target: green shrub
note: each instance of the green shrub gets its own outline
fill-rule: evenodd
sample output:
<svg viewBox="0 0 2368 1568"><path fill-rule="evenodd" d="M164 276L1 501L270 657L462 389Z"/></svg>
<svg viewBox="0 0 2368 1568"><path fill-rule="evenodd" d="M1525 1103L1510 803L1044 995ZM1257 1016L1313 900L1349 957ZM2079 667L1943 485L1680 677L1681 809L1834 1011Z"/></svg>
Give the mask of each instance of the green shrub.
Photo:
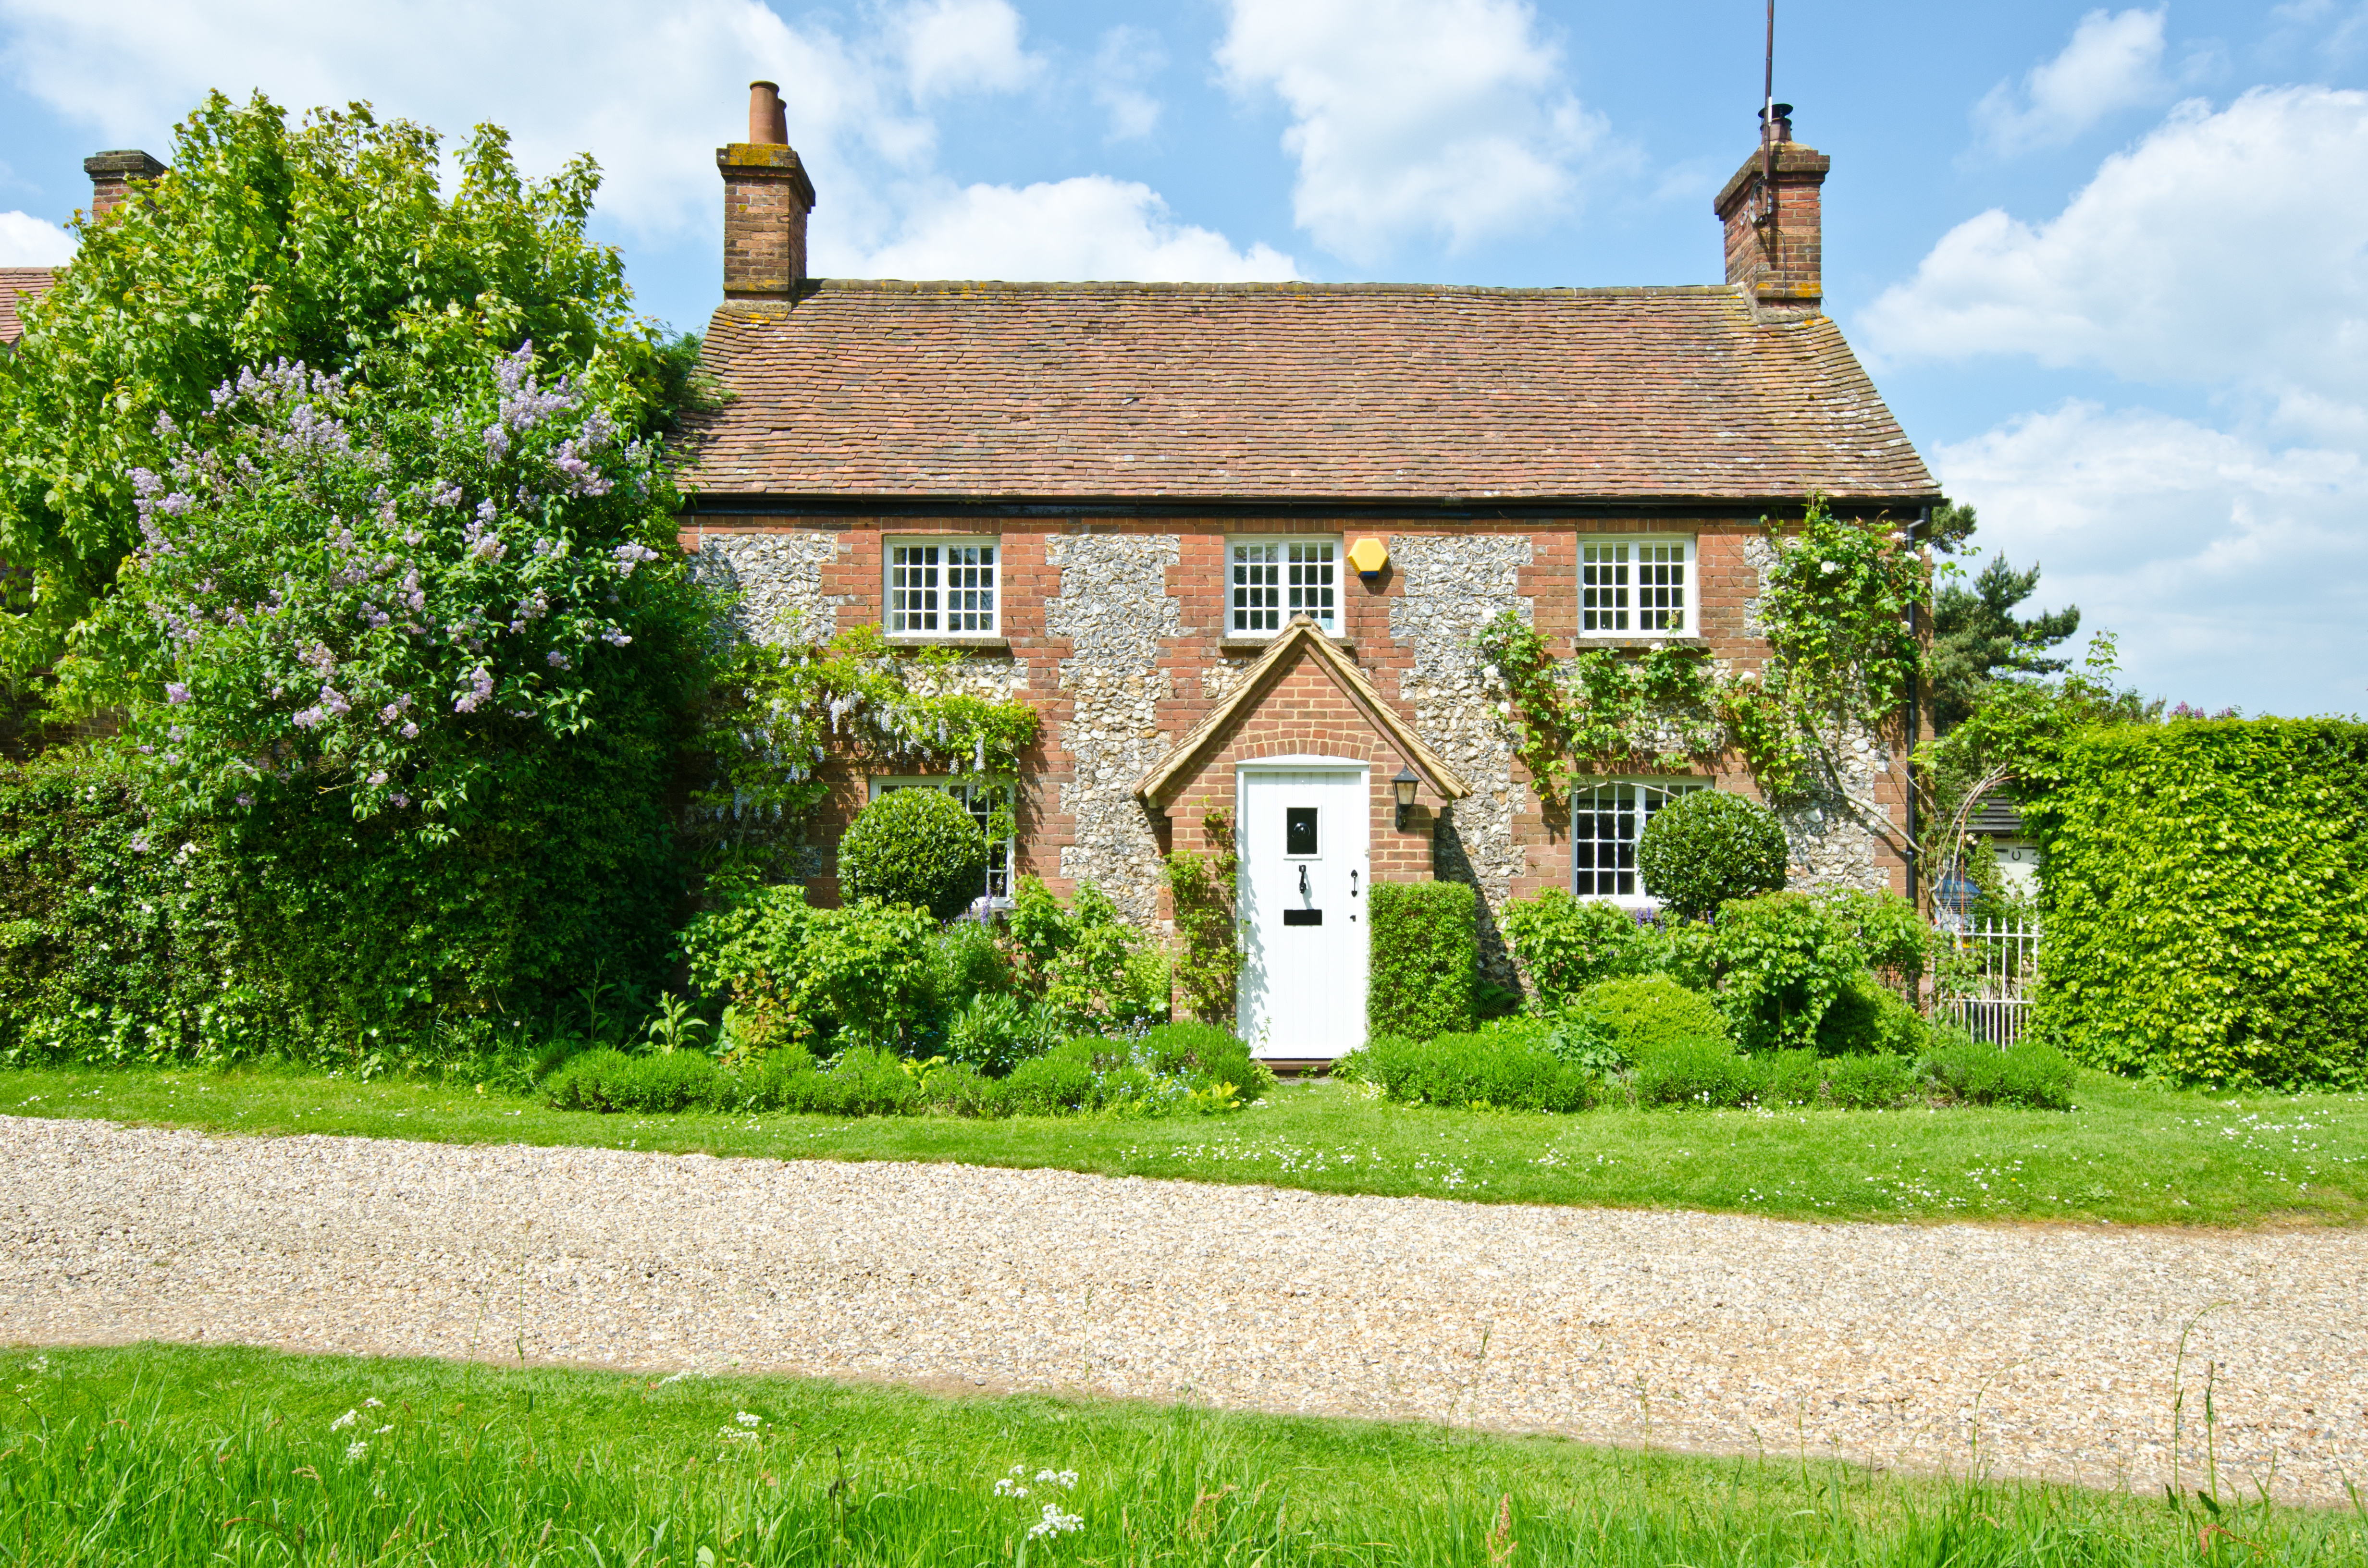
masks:
<svg viewBox="0 0 2368 1568"><path fill-rule="evenodd" d="M1477 975L1477 892L1468 884L1444 881L1373 883L1370 897L1369 1037L1394 1035L1416 1040L1469 1031L1474 1024L1474 993Z"/></svg>
<svg viewBox="0 0 2368 1568"><path fill-rule="evenodd" d="M1502 911L1499 925L1540 999L1558 1006L1599 982L1640 974L1659 967L1657 932L1618 906L1600 900L1580 900L1565 888L1548 888L1533 898L1509 901Z"/></svg>
<svg viewBox="0 0 2368 1568"><path fill-rule="evenodd" d="M725 1085L716 1064L704 1055L688 1051L633 1057L611 1049L599 1049L579 1055L558 1069L544 1084L543 1099L554 1108L610 1112L666 1113L714 1107Z"/></svg>
<svg viewBox="0 0 2368 1568"><path fill-rule="evenodd" d="M1624 1060L1634 1062L1648 1054L1678 1047L1713 1046L1732 1051L1733 1046L1725 1018L1713 1001L1663 975L1606 981L1591 987L1573 1005L1572 1013L1594 1026Z"/></svg>
<svg viewBox="0 0 2368 1568"><path fill-rule="evenodd" d="M2044 848L2042 875L2046 932L2036 1024L2079 1061L2110 1070L2217 1085L2368 1086L2368 725L2329 719L2180 722L2098 731L2063 749L2060 787L2026 807L2025 818Z"/></svg>
<svg viewBox="0 0 2368 1568"><path fill-rule="evenodd" d="M1915 1082L1911 1063L1904 1058L1881 1053L1828 1058L1825 1062L1827 1091L1833 1104L1850 1108L1876 1109L1896 1106L1907 1096Z"/></svg>
<svg viewBox="0 0 2368 1568"><path fill-rule="evenodd" d="M1072 909L1065 910L1040 879L1022 878L1008 925L1023 963L1022 985L1042 998L1073 1031L1087 1031L1113 1026L1122 1029L1169 1017L1168 970L1165 957L1141 941L1107 895L1090 882L1077 888Z"/></svg>
<svg viewBox="0 0 2368 1568"><path fill-rule="evenodd" d="M984 892L988 853L987 842L965 806L948 793L932 789L900 789L885 792L860 812L840 840L837 856L841 890L851 902L870 900L925 909L940 920L950 920L970 907Z"/></svg>
<svg viewBox="0 0 2368 1568"><path fill-rule="evenodd" d="M1577 1111L1595 1102L1591 1074L1557 1058L1551 1051L1517 1029L1445 1034L1422 1042L1390 1035L1377 1036L1354 1059L1356 1074L1381 1086L1388 1097L1404 1103L1534 1111Z"/></svg>
<svg viewBox="0 0 2368 1568"><path fill-rule="evenodd" d="M1727 902L1782 889L1790 853L1781 824L1766 806L1712 788L1686 793L1654 813L1638 839L1638 872L1647 892L1671 912L1685 919L1706 918Z"/></svg>
<svg viewBox="0 0 2368 1568"><path fill-rule="evenodd" d="M1874 892L1832 888L1816 894L1849 936L1865 967L1896 978L1900 985L1911 991L1923 971L1934 936L1910 902L1887 890Z"/></svg>
<svg viewBox="0 0 2368 1568"><path fill-rule="evenodd" d="M1694 1040L1663 1046L1635 1059L1634 1088L1639 1105L1695 1105L1714 1108L1737 1106L1753 1097L1762 1086L1766 1073L1724 1040Z"/></svg>
<svg viewBox="0 0 2368 1568"><path fill-rule="evenodd" d="M1862 971L1850 977L1818 1022L1816 1050L1827 1056L1874 1052L1912 1057L1922 1053L1930 1044L1930 1028L1909 1005L1870 972Z"/></svg>
<svg viewBox="0 0 2368 1568"><path fill-rule="evenodd" d="M1012 958L994 926L981 921L956 920L949 924L937 944L941 973L939 990L942 1006L950 1011L975 996L1008 993L1014 983Z"/></svg>
<svg viewBox="0 0 2368 1568"><path fill-rule="evenodd" d="M839 909L812 908L799 887L758 888L732 908L695 917L682 937L692 983L706 996L725 998L728 1041L738 1051L756 1053L791 1042L827 1051L912 1041L933 1021L941 973L934 919L913 907L868 903Z"/></svg>
<svg viewBox="0 0 2368 1568"><path fill-rule="evenodd" d="M1144 1035L1137 1052L1157 1073L1188 1078L1197 1089L1226 1085L1244 1104L1256 1099L1276 1085L1272 1072L1252 1057L1248 1046L1228 1029L1201 1022L1178 1022L1153 1027Z"/></svg>
<svg viewBox="0 0 2368 1568"><path fill-rule="evenodd" d="M1816 1051L1803 1049L1770 1052L1757 1060L1763 1074L1757 1096L1759 1105L1769 1107L1816 1106L1821 1102L1827 1066Z"/></svg>
<svg viewBox="0 0 2368 1568"><path fill-rule="evenodd" d="M1718 979L1717 1000L1745 1050L1796 1049L1814 1045L1826 1013L1864 965L1850 928L1825 902L1804 892L1779 892L1729 903L1721 908L1708 937L1708 955Z"/></svg>
<svg viewBox="0 0 2368 1568"><path fill-rule="evenodd" d="M2004 1051L1961 1036L1933 1049L1918 1066L1934 1087L1952 1098L1970 1104L2021 1106L2033 1108L2069 1109L2077 1068L2062 1051L2042 1042L2025 1041Z"/></svg>
<svg viewBox="0 0 2368 1568"><path fill-rule="evenodd" d="M1030 1005L1007 993L978 995L948 1020L944 1052L952 1062L968 1066L985 1076L1001 1077L1028 1058L1040 1055L1064 1038L1061 1021L1053 1010L1042 1004Z"/></svg>

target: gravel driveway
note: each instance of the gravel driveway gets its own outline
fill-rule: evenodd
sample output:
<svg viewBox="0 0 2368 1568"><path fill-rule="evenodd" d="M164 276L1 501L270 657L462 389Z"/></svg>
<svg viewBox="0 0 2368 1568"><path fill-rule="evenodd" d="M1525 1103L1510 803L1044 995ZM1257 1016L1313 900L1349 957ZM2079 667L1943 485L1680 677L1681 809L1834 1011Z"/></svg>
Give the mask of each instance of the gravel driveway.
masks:
<svg viewBox="0 0 2368 1568"><path fill-rule="evenodd" d="M235 1139L84 1121L0 1118L0 1342L63 1344L150 1338L325 1351L837 1375L999 1389L1081 1390L1288 1412L1404 1417L1706 1450L1830 1454L1927 1471L1966 1468L1975 1426L1987 1468L2154 1490L2170 1475L2174 1363L2188 1325L2185 1473L2198 1476L2206 1363L2214 1370L2221 1472L2295 1500L2340 1502L2346 1476L2368 1482L2368 1232L2248 1233L1796 1223L1735 1216L1503 1207L943 1165L753 1161L580 1149L464 1147L343 1138Z"/></svg>

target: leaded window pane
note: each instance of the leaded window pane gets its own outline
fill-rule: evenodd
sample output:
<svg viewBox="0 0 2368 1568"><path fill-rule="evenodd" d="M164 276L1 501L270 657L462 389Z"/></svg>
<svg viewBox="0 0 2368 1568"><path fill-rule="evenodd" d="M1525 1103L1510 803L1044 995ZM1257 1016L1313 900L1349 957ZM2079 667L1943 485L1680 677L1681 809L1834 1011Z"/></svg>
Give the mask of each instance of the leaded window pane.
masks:
<svg viewBox="0 0 2368 1568"><path fill-rule="evenodd" d="M1588 544L1582 547L1582 631L1626 631L1631 630L1631 546L1624 544Z"/></svg>
<svg viewBox="0 0 2368 1568"><path fill-rule="evenodd" d="M1578 896L1641 901L1647 896L1636 870L1635 848L1644 827L1668 801L1704 786L1697 783L1645 783L1613 781L1574 790L1571 803L1574 874L1573 890Z"/></svg>

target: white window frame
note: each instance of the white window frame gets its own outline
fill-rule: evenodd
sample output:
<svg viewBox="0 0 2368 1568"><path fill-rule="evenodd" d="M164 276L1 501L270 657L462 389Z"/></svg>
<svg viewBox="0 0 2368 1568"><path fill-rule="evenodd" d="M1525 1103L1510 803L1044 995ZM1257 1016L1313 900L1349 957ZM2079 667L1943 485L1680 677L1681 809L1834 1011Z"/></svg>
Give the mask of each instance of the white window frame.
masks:
<svg viewBox="0 0 2368 1568"><path fill-rule="evenodd" d="M1000 635L1002 560L999 536L972 534L944 536L889 535L882 538L882 627L890 640L928 640L995 637ZM974 583L949 585L948 577L956 573L973 574L985 574L984 588ZM981 551L988 558L983 562L950 561L947 551ZM973 602L956 608L958 597L974 598L983 591L985 602L983 611ZM928 561L899 561L900 553L929 553Z"/></svg>
<svg viewBox="0 0 2368 1568"><path fill-rule="evenodd" d="M1310 613L1326 635L1339 635L1346 558L1341 536L1315 534L1229 535L1225 541L1223 585L1225 641L1269 640L1280 634L1298 613ZM1315 569L1315 562L1293 562L1292 551L1328 550L1329 585L1308 583L1293 585L1294 566ZM1328 590L1330 604L1327 613L1293 608L1293 597ZM1237 550L1273 549L1276 556L1271 563L1237 560ZM1237 580L1237 569L1250 571L1265 565L1275 576L1271 584ZM1237 603L1238 594L1270 594L1278 600L1273 606ZM1245 619L1272 617L1274 626L1245 626Z"/></svg>
<svg viewBox="0 0 2368 1568"><path fill-rule="evenodd" d="M1651 534L1583 534L1578 536L1577 621L1579 638L1690 638L1701 635L1696 540L1692 536ZM1645 559L1646 553L1662 554L1672 550L1678 553L1675 561ZM1591 553L1613 559L1590 560Z"/></svg>
<svg viewBox="0 0 2368 1568"><path fill-rule="evenodd" d="M1611 903L1622 908L1644 910L1658 906L1646 892L1634 864L1636 846L1649 817L1676 798L1713 787L1711 779L1663 776L1575 779L1569 791L1570 886L1579 899ZM1622 816L1621 794L1627 795L1629 824L1612 823L1613 835L1605 838L1597 824L1604 816ZM1606 844L1613 847L1612 865L1606 867L1597 849ZM1613 885L1607 891L1601 883L1608 880ZM1582 849L1588 863L1582 866Z"/></svg>
<svg viewBox="0 0 2368 1568"><path fill-rule="evenodd" d="M965 807L983 830L994 803L1013 809L1011 783L974 775L939 776L877 776L868 779L868 801L876 801L885 794L898 790L925 789L949 794ZM982 891L990 908L1006 908L1011 906L1016 855L1016 820L1014 834L1000 840L990 839L988 863Z"/></svg>

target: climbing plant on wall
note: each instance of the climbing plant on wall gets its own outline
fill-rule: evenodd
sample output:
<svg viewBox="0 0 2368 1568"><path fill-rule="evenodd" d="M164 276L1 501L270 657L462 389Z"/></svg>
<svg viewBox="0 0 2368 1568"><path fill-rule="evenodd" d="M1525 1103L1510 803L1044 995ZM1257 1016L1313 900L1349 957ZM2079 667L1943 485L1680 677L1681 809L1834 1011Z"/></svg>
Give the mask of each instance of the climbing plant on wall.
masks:
<svg viewBox="0 0 2368 1568"><path fill-rule="evenodd" d="M1208 853L1180 848L1166 857L1166 869L1180 949L1173 966L1178 999L1195 1018L1231 1026L1235 1015L1236 989L1241 962L1234 895L1238 860L1231 812L1219 808L1202 818Z"/></svg>
<svg viewBox="0 0 2368 1568"><path fill-rule="evenodd" d="M1759 670L1716 672L1699 649L1661 643L1638 653L1599 648L1557 661L1534 630L1509 610L1490 622L1476 641L1515 729L1517 752L1543 798L1558 802L1575 778L1643 767L1668 772L1734 745L1768 796L1779 800L1840 789L1842 746L1896 723L1918 665L1920 645L1912 612L1929 599L1929 568L1903 530L1837 518L1817 496L1797 526L1766 525L1774 553L1756 610L1770 653Z"/></svg>
<svg viewBox="0 0 2368 1568"><path fill-rule="evenodd" d="M982 697L959 687L966 653L944 647L894 649L876 624L853 627L819 644L796 634L784 643L746 643L736 651L731 678L718 684L724 696L709 725L716 778L700 796L728 844L742 841L734 826L769 827L806 812L831 792L819 772L833 759L858 761L917 772L1016 781L1022 755L1037 738L1038 715L1024 700ZM996 796L987 828L990 838L1008 838L1013 831L1011 797L1008 790Z"/></svg>

